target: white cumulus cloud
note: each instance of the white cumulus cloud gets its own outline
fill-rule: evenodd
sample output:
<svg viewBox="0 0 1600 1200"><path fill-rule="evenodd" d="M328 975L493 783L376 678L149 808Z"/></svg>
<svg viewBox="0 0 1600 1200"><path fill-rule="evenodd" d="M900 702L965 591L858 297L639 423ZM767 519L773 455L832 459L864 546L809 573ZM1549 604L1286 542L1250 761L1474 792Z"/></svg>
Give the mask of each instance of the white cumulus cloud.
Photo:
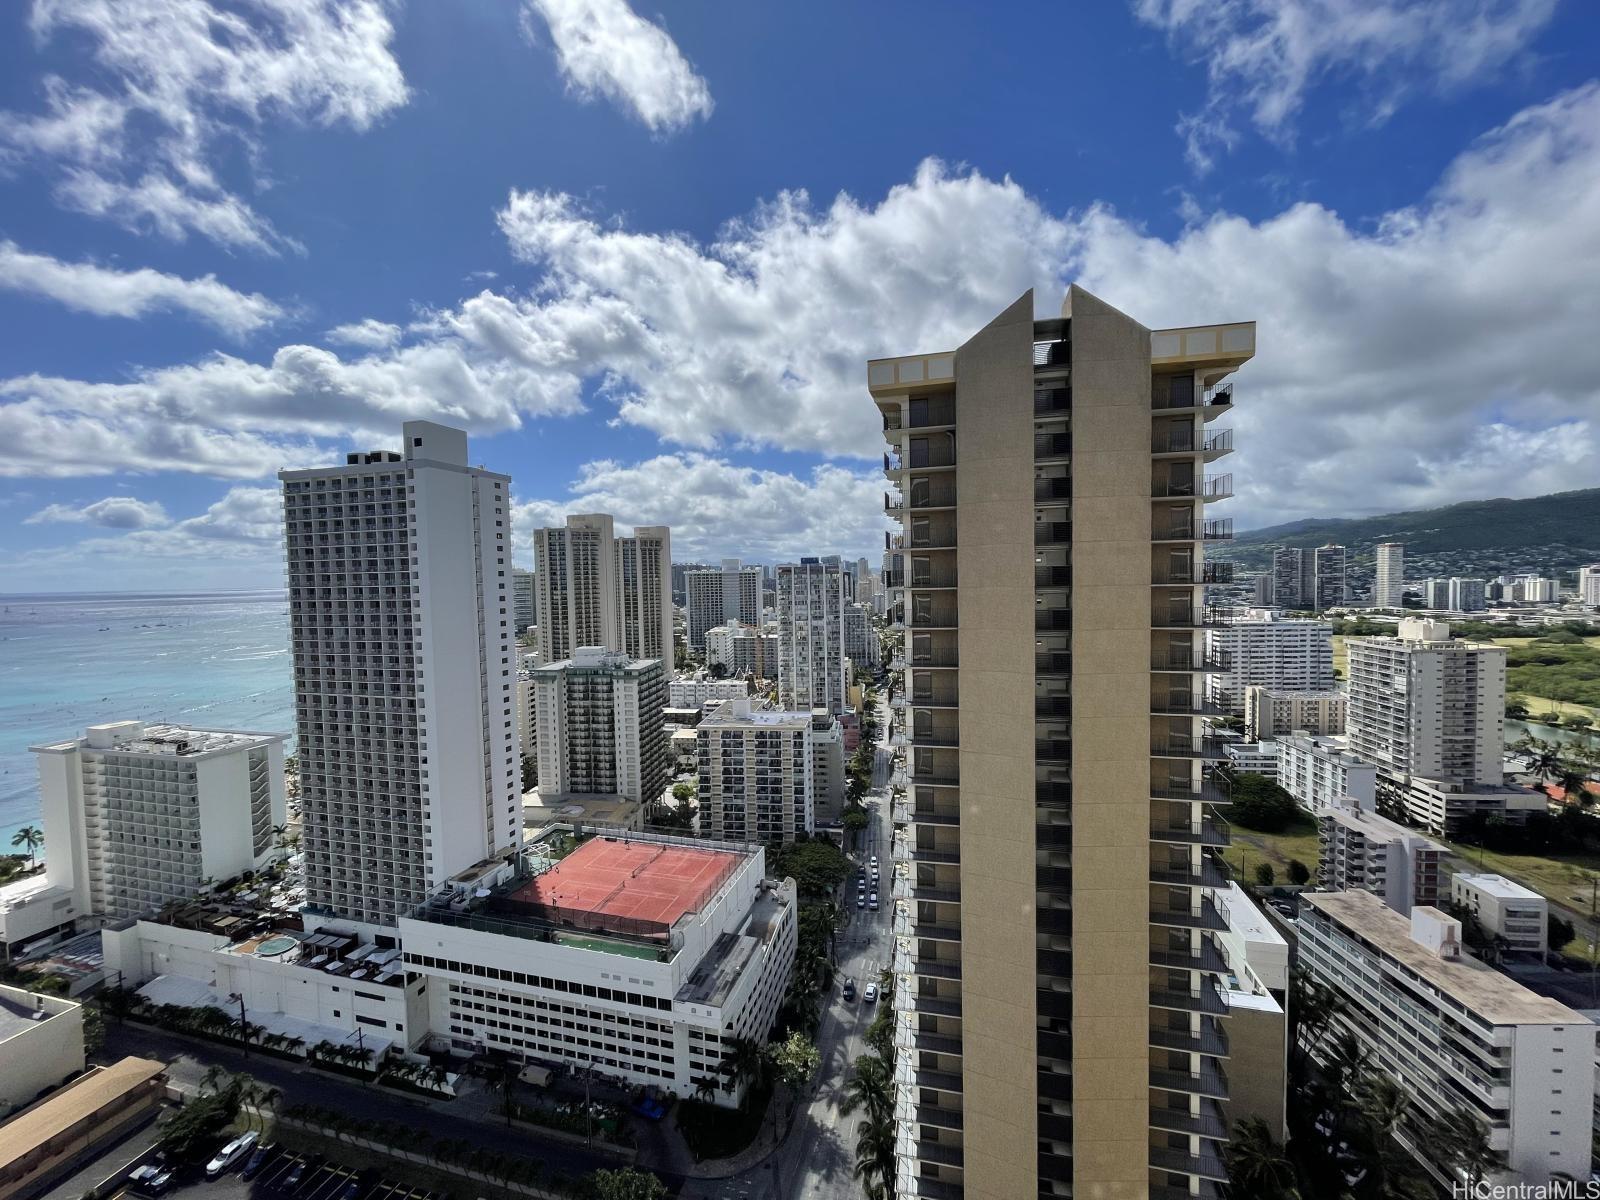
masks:
<svg viewBox="0 0 1600 1200"><path fill-rule="evenodd" d="M156 528L170 524L167 514L161 503L125 496L114 496L80 506L58 503L49 505L28 517L24 524L69 523L90 524L108 528L128 530Z"/></svg>
<svg viewBox="0 0 1600 1200"><path fill-rule="evenodd" d="M571 89L582 98L602 97L612 102L656 133L670 133L711 115L714 105L707 83L695 71L667 31L639 16L626 0L523 0L524 28L531 31L534 16L545 22L561 72Z"/></svg>
<svg viewBox="0 0 1600 1200"><path fill-rule="evenodd" d="M1558 0L1132 0L1139 20L1167 34L1176 52L1206 64L1210 93L1202 110L1184 115L1177 124L1192 164L1204 171L1235 142L1232 120L1241 112L1263 134L1282 143L1292 140L1294 125L1309 92L1327 79L1353 80L1365 94L1364 120L1381 121L1411 94L1419 90L1450 91L1476 83L1518 56L1551 19Z"/></svg>
<svg viewBox="0 0 1600 1200"><path fill-rule="evenodd" d="M297 246L219 179L212 163L219 142L237 140L254 150L254 131L268 119L363 130L408 100L408 88L390 49L394 31L383 0L260 0L244 6L201 0L35 0L29 25L40 43L82 37L93 62L93 84L71 83L55 75L44 80L44 110L36 113L0 112L0 152L15 160L43 156L59 168L58 194L64 203L87 213L177 240L195 231L223 246L273 253Z"/></svg>
<svg viewBox="0 0 1600 1200"><path fill-rule="evenodd" d="M367 318L362 321L340 325L328 330L324 336L331 343L369 349L386 349L394 345L401 337L402 331L398 325Z"/></svg>
<svg viewBox="0 0 1600 1200"><path fill-rule="evenodd" d="M192 280L146 268L124 271L85 262L65 262L48 255L25 251L10 240L0 240L0 288L51 299L75 310L101 316L137 318L159 311L181 311L236 337L247 335L285 316L283 309L260 293L242 293L219 282L213 274Z"/></svg>

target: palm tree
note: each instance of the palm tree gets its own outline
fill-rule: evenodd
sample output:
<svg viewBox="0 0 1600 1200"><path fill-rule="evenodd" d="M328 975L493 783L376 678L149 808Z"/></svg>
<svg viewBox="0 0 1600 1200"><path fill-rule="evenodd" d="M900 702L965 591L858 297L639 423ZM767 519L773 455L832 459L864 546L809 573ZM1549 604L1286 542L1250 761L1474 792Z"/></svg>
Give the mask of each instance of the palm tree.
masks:
<svg viewBox="0 0 1600 1200"><path fill-rule="evenodd" d="M728 1042L721 1069L729 1076L733 1090L746 1085L752 1090L764 1084L770 1074L770 1062L765 1048L760 1042L745 1038L734 1038ZM748 1100L748 1090L744 1099Z"/></svg>
<svg viewBox="0 0 1600 1200"><path fill-rule="evenodd" d="M870 1119L888 1119L892 1114L894 1103L892 1078L889 1067L882 1059L872 1055L862 1055L855 1060L854 1071L846 1082L844 1102L840 1106L841 1114L847 1116L862 1109Z"/></svg>
<svg viewBox="0 0 1600 1200"><path fill-rule="evenodd" d="M1434 1123L1434 1131L1441 1156L1446 1164L1462 1173L1465 1179L1467 1195L1473 1195L1486 1174L1502 1164L1502 1156L1490 1143L1488 1129L1480 1118L1466 1108L1456 1108Z"/></svg>
<svg viewBox="0 0 1600 1200"><path fill-rule="evenodd" d="M853 1171L854 1176L862 1181L869 1197L877 1196L892 1200L895 1177L895 1135L892 1121L869 1118L859 1122L857 1126L856 1155Z"/></svg>
<svg viewBox="0 0 1600 1200"><path fill-rule="evenodd" d="M713 1076L701 1076L692 1080L695 1098L703 1103L710 1104L714 1103L718 1087L718 1082Z"/></svg>
<svg viewBox="0 0 1600 1200"><path fill-rule="evenodd" d="M1235 1195L1255 1197L1261 1200L1293 1200L1299 1196L1293 1166L1263 1120L1258 1117L1246 1117L1234 1123L1226 1154L1230 1191Z"/></svg>
<svg viewBox="0 0 1600 1200"><path fill-rule="evenodd" d="M29 825L23 827L16 832L11 840L11 845L24 847L29 859L29 867L31 871L34 867L37 848L43 844L44 840L43 832L34 826Z"/></svg>

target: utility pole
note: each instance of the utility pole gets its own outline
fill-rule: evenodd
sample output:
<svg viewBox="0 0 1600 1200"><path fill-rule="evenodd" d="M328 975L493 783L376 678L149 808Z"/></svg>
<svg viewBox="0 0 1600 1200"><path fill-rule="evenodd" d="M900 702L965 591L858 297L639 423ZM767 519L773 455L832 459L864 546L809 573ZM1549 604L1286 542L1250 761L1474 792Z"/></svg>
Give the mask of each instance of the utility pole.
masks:
<svg viewBox="0 0 1600 1200"><path fill-rule="evenodd" d="M249 1039L244 998L241 992L231 994L230 999L238 1000L240 1016L240 1031L243 1050L243 1057L247 1059L249 1055Z"/></svg>

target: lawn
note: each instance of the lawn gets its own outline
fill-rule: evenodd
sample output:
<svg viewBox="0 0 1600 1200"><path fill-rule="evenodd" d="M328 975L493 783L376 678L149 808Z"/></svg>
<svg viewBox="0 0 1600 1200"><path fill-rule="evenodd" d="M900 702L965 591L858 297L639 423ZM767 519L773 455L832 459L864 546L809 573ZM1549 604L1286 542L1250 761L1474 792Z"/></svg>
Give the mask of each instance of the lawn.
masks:
<svg viewBox="0 0 1600 1200"><path fill-rule="evenodd" d="M1233 845L1224 852L1224 857L1241 883L1253 884L1255 867L1264 859L1273 865L1278 883L1288 883L1287 863L1296 858L1311 870L1314 884L1319 860L1319 844L1316 821L1308 814L1298 813L1293 823L1283 833L1264 833L1233 824Z"/></svg>
<svg viewBox="0 0 1600 1200"><path fill-rule="evenodd" d="M1575 715L1587 716L1600 722L1600 710L1588 706L1531 695L1521 692L1507 691L1507 703L1522 703L1532 715L1540 715L1554 711L1565 717Z"/></svg>

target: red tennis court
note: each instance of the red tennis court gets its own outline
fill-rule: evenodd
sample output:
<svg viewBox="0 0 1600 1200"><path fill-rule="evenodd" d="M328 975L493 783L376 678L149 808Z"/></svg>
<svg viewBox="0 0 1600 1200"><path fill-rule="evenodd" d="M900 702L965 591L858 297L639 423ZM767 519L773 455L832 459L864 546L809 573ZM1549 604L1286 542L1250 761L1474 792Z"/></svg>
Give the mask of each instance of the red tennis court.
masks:
<svg viewBox="0 0 1600 1200"><path fill-rule="evenodd" d="M551 919L589 928L606 925L646 935L665 935L685 913L696 911L739 864L742 856L732 852L594 837L582 844L553 868L514 891L507 899L540 907Z"/></svg>

